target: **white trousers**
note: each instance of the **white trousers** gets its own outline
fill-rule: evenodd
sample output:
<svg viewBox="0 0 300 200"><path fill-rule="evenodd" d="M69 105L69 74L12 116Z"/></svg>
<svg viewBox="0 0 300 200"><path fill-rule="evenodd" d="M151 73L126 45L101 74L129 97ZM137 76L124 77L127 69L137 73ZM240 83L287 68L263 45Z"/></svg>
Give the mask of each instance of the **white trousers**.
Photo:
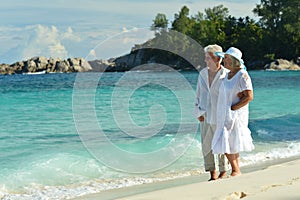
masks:
<svg viewBox="0 0 300 200"><path fill-rule="evenodd" d="M216 129L216 125L208 124L205 120L202 122L200 122L201 139L203 158L204 156L204 163L205 171L212 171L216 170L215 155L213 154L212 153L211 145L214 134ZM219 169L220 172L227 171L229 166L228 161L225 156L224 154L219 154L217 155L218 159Z"/></svg>

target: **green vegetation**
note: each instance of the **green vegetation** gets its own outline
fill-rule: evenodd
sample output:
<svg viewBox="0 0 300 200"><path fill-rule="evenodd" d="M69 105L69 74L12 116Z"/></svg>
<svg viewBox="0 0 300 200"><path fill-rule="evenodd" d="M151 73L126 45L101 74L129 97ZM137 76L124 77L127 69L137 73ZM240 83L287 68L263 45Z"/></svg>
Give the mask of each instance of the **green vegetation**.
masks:
<svg viewBox="0 0 300 200"><path fill-rule="evenodd" d="M259 18L258 22L249 17L239 18L229 15L229 10L222 5L217 6L205 9L204 13L199 12L195 15L191 17L188 6L183 6L179 12L174 15L174 19L170 25L170 29L184 34L196 40L200 45L205 46L209 44L220 44L226 50L229 46L234 46L242 50L244 54L244 59L249 69L255 69L262 68L265 63L277 58L282 58L290 60L295 59L300 56L300 0L261 0L261 3L256 5L253 11ZM168 29L169 22L165 14L159 13L153 21L151 28L157 32L157 37L161 37ZM188 43L182 48L189 48ZM170 42L178 42L178 40ZM172 38L167 39L172 40Z"/></svg>

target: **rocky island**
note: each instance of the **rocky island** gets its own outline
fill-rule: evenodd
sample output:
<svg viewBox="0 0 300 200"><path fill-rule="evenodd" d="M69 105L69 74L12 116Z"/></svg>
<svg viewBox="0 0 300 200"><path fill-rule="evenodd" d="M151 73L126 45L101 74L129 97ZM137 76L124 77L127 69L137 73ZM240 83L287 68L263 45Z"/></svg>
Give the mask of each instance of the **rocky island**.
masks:
<svg viewBox="0 0 300 200"><path fill-rule="evenodd" d="M53 59L55 58L36 57L29 59L25 61L21 61L11 64L0 64L0 74L7 75L13 74L54 73L63 73L86 72L122 72L132 70L134 67L145 64L151 64L158 63L166 65L171 67L176 70L185 71L189 71L196 70L192 65L185 60L175 55L171 55L159 56L160 53L164 54L164 52L156 52L152 50L146 49L139 49L137 50L133 50L128 54L117 58L113 58L108 60L97 60L87 61L83 58L69 58L64 60L59 58ZM268 70L300 70L300 58L298 58L296 62L282 59L277 59L268 64L264 65L261 69ZM155 70L155 65L153 65L153 69Z"/></svg>
<svg viewBox="0 0 300 200"><path fill-rule="evenodd" d="M82 58L69 58L65 60L59 59L61 58L55 58L35 57L25 61L21 61L8 65L10 64L0 64L0 74L11 74L44 73L58 73L79 72L84 72L91 71L92 69L89 63Z"/></svg>

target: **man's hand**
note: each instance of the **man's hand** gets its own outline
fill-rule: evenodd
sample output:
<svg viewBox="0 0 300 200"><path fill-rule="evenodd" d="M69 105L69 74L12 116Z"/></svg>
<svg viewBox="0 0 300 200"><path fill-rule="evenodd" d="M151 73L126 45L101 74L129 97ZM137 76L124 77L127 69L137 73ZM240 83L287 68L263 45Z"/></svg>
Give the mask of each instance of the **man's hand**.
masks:
<svg viewBox="0 0 300 200"><path fill-rule="evenodd" d="M241 93L240 91L237 95L239 98L240 99L242 99L244 96L243 90Z"/></svg>
<svg viewBox="0 0 300 200"><path fill-rule="evenodd" d="M200 116L199 118L198 116L198 120L201 122L205 121L204 120L204 116Z"/></svg>
<svg viewBox="0 0 300 200"><path fill-rule="evenodd" d="M237 94L237 95L240 99L240 101L236 103L237 104L231 106L231 110L237 110L246 105L251 101L253 100L253 91L251 90L244 90L244 91ZM242 96L241 94L242 92Z"/></svg>

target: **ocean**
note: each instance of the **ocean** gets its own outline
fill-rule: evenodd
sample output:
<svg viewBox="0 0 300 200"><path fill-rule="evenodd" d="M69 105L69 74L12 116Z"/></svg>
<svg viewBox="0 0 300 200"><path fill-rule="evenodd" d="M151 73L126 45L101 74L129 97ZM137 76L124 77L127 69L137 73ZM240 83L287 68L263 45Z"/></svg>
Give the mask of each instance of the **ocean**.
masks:
<svg viewBox="0 0 300 200"><path fill-rule="evenodd" d="M121 73L86 73L23 75L12 75L0 76L0 191L0 199L67 199L111 189L196 175L203 176L204 171L199 132L199 125L193 114L194 98L198 72L163 72L137 71ZM252 132L255 147L254 151L241 153L241 166L257 165L266 161L282 159L300 155L300 71L249 71L254 89L254 99L250 104L249 128Z"/></svg>

